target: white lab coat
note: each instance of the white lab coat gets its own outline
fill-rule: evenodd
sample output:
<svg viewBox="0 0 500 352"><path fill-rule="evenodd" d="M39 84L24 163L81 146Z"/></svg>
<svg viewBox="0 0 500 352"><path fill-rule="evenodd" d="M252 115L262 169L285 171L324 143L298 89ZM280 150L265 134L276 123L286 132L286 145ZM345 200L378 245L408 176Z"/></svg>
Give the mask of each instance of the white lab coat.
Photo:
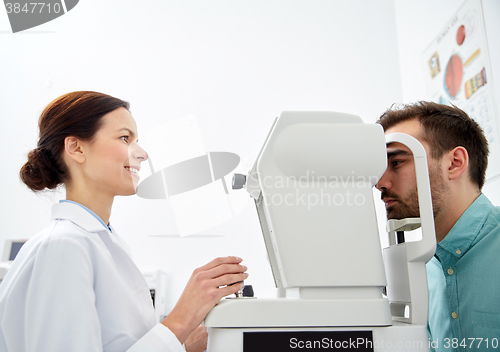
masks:
<svg viewBox="0 0 500 352"><path fill-rule="evenodd" d="M115 231L111 232L90 213L79 205L65 202L53 205L52 220L48 227L28 241L22 248L0 287L0 351L19 352L57 352L136 351L140 352L157 351L185 351L173 333L165 326L155 321L150 292L145 280L132 260L127 246Z"/></svg>

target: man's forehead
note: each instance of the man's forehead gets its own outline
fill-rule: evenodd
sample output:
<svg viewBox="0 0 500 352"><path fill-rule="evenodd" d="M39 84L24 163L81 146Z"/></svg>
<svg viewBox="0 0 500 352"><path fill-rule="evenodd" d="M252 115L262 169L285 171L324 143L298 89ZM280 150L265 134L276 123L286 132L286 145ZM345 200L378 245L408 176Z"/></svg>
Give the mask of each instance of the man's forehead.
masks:
<svg viewBox="0 0 500 352"><path fill-rule="evenodd" d="M390 158L390 156L399 155L412 155L412 153L410 149L405 145L401 143L397 142L394 142L387 144L387 153Z"/></svg>
<svg viewBox="0 0 500 352"><path fill-rule="evenodd" d="M385 131L385 135L398 132L408 134L422 142L423 131L423 127L416 117L415 119L407 120L390 127Z"/></svg>
<svg viewBox="0 0 500 352"><path fill-rule="evenodd" d="M398 132L407 134L417 139L425 148L427 153L429 153L429 148L428 144L424 138L424 131L422 125L417 118L404 121L392 126L385 131L385 135ZM394 142L387 145L387 150L388 154L397 150L403 150L408 151L411 156L412 153L408 147L398 142Z"/></svg>

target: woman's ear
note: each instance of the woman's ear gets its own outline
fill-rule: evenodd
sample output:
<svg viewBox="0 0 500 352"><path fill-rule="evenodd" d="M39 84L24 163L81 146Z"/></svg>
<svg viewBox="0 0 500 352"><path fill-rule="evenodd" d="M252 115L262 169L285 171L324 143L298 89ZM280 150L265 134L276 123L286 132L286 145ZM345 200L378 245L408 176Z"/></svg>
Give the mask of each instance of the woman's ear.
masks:
<svg viewBox="0 0 500 352"><path fill-rule="evenodd" d="M445 157L448 167L447 171L449 180L454 180L460 178L463 174L468 175L467 171L469 164L469 158L467 150L463 147L459 146L446 153Z"/></svg>
<svg viewBox="0 0 500 352"><path fill-rule="evenodd" d="M76 162L78 163L82 163L86 160L85 154L83 148L83 142L79 139L76 137L70 136L65 138L64 143L65 141L65 154L70 158Z"/></svg>

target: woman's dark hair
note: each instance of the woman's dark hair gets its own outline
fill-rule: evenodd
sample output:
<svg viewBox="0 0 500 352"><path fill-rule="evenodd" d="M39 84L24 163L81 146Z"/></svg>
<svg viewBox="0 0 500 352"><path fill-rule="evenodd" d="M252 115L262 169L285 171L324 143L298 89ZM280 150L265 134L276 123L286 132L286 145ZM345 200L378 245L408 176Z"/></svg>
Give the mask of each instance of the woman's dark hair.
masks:
<svg viewBox="0 0 500 352"><path fill-rule="evenodd" d="M67 179L67 168L62 157L65 146L65 137L72 136L88 141L92 139L101 126L103 116L121 107L129 109L129 103L105 94L91 91L77 91L60 96L50 103L44 110L39 119L39 140L37 148L28 153L28 160L20 170L20 178L31 190L36 191L55 188Z"/></svg>
<svg viewBox="0 0 500 352"><path fill-rule="evenodd" d="M469 157L469 174L471 181L477 185L480 191L484 185L489 153L488 142L480 125L462 110L455 106L451 106L425 101L420 101L413 104L406 104L399 106L394 106L386 111L377 121L386 130L398 124L408 120L417 119L423 127L424 134L423 139L428 142L432 150L431 155L434 159L440 158L447 152L459 146L463 147L467 150Z"/></svg>

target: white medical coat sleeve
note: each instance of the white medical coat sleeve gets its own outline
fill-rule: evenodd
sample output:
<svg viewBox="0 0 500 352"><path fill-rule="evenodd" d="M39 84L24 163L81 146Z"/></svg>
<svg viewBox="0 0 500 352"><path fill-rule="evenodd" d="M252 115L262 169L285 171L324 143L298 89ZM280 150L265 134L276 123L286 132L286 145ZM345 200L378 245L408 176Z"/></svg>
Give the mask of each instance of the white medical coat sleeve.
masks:
<svg viewBox="0 0 500 352"><path fill-rule="evenodd" d="M55 237L43 243L34 259L32 275L26 288L25 307L25 320L26 352L84 352L93 351L97 352L103 350L99 319L95 305L95 294L93 288L94 269L89 253L84 244L68 237Z"/></svg>
<svg viewBox="0 0 500 352"><path fill-rule="evenodd" d="M185 352L183 345L181 345L177 338L170 329L163 325L164 324L159 323L152 329L142 338L129 349L126 351L131 352L159 351L179 352Z"/></svg>

